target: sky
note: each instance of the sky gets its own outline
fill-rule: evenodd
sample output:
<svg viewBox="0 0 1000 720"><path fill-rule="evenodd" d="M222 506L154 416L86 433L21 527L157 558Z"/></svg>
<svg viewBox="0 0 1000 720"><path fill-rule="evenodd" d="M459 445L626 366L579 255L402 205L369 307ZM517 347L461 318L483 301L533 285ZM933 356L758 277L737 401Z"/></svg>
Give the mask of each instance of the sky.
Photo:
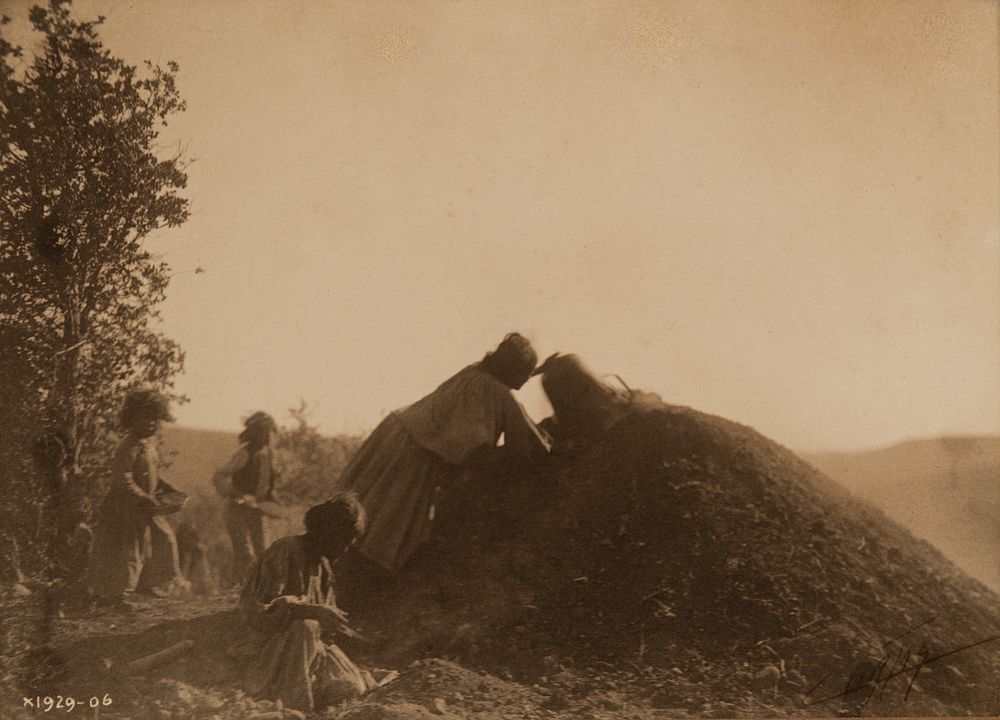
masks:
<svg viewBox="0 0 1000 720"><path fill-rule="evenodd" d="M281 418L304 398L322 431L365 433L387 413L421 397L515 329L531 338L541 356L574 351L599 374L613 374L664 399L747 424L785 445L802 450L868 448L935 434L1000 433L1000 132L997 3L984 0L613 2L417 2L76 0L78 17L107 16L101 35L110 50L130 61L179 62L178 86L188 105L163 135L164 147L187 147L191 217L184 226L152 235L148 243L176 272L162 309L164 330L186 350L186 370L176 386L191 399L175 413L181 425L234 430L249 412L262 408ZM517 395L537 419L548 412L537 378ZM30 2L0 1L22 41Z"/></svg>

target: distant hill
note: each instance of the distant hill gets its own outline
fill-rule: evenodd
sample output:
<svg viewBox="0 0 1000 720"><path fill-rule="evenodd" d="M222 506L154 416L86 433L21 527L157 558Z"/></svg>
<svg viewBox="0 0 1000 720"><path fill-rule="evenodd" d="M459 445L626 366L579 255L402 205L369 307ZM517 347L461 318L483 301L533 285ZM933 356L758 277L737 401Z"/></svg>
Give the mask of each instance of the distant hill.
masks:
<svg viewBox="0 0 1000 720"><path fill-rule="evenodd" d="M904 442L887 448L863 452L804 454L803 458L859 496L873 503L916 535L933 543L961 567L995 588L1000 589L1000 436L954 436Z"/></svg>
<svg viewBox="0 0 1000 720"><path fill-rule="evenodd" d="M161 452L171 463L165 475L170 483L193 496L212 491L211 478L215 470L227 461L238 448L237 433L231 432L170 426L166 426L162 433Z"/></svg>

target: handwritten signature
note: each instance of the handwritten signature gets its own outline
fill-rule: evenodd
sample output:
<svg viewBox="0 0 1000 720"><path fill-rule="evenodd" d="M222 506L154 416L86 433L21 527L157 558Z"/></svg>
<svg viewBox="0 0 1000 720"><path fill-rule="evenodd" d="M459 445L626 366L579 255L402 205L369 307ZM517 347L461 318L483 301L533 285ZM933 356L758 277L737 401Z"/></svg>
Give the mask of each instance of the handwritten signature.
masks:
<svg viewBox="0 0 1000 720"><path fill-rule="evenodd" d="M931 646L923 641L915 651L912 646L900 642L901 638L934 621L935 616L907 630L901 635L886 642L886 647L899 646L897 651L887 651L880 657L872 657L857 664L852 668L843 690L816 700L809 700L836 671L832 670L828 673L805 694L809 705L817 705L839 699L844 701L845 709L857 711L866 706L877 692L881 699L892 679L901 678L908 679L903 700L908 699L918 676L923 668L976 647L1000 640L1000 634L989 637L938 653L933 653Z"/></svg>

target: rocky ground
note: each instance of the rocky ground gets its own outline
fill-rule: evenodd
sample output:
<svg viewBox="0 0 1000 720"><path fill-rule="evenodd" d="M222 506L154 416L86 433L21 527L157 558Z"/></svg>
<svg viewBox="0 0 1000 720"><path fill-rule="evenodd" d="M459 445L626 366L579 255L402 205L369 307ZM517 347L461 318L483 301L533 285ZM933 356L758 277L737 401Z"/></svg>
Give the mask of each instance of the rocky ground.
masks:
<svg viewBox="0 0 1000 720"><path fill-rule="evenodd" d="M355 720L428 718L612 718L864 715L995 715L1000 713L1000 597L956 569L944 556L832 482L796 456L746 427L646 397L599 431L562 438L549 465L532 473L494 472L467 478L449 490L432 543L391 585L351 597L352 618L369 641L344 648L365 666L399 670L399 678L363 699L320 715ZM241 693L239 669L225 651L238 635L232 596L177 600L149 598L136 614L67 615L46 625L39 591L26 598L5 597L5 701L13 712L23 704L23 690L84 700L107 693L114 703L99 709L100 718L281 718L274 704L252 700ZM129 671L128 662L186 640L193 643L179 658L149 671ZM25 649L47 643L59 659L34 655L27 667L50 668L49 678L23 676ZM72 713L93 718L94 710L77 708Z"/></svg>

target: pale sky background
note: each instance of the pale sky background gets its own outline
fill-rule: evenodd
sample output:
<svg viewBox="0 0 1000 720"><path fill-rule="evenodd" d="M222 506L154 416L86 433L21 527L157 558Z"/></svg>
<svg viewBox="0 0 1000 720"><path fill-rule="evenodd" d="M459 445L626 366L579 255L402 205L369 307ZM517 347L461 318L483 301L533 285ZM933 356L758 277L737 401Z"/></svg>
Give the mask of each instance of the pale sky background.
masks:
<svg viewBox="0 0 1000 720"><path fill-rule="evenodd" d="M112 50L132 62L177 60L187 112L174 119L168 138L189 145L191 220L151 240L177 272L163 310L166 331L187 350L186 372L178 386L192 401L175 413L183 426L232 428L258 407L279 415L305 397L324 432L366 432L388 411L417 399L515 329L533 338L540 355L576 351L591 366L678 403L740 421L797 450L869 447L937 433L1000 433L1000 142L997 3L984 0L879 2L389 2L146 0L77 0L77 15L107 15L102 37ZM518 395L538 418L546 412L537 379ZM3 9L22 27L29 2L7 1Z"/></svg>

